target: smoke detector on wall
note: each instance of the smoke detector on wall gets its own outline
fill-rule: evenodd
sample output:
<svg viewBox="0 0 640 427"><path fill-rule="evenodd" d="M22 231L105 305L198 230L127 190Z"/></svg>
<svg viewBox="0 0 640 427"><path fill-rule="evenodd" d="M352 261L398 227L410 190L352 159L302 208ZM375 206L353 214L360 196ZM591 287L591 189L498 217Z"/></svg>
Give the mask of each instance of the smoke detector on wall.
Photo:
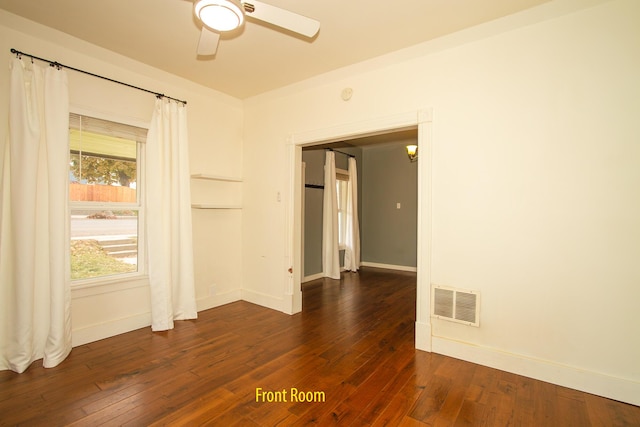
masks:
<svg viewBox="0 0 640 427"><path fill-rule="evenodd" d="M346 101L350 100L353 94L353 89L348 87L349 88L344 88L341 93L341 98L345 101Z"/></svg>

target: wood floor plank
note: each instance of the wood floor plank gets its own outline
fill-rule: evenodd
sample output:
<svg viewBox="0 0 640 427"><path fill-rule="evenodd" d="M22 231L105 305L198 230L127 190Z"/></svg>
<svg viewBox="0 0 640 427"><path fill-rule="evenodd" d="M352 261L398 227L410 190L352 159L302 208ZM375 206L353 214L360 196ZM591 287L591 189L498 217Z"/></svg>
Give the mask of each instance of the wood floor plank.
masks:
<svg viewBox="0 0 640 427"><path fill-rule="evenodd" d="M634 426L640 426L640 412L636 406L626 404L590 394L584 394L585 401L590 422L592 426L609 426L613 427Z"/></svg>
<svg viewBox="0 0 640 427"><path fill-rule="evenodd" d="M326 390L326 402L310 405L304 405L299 403L289 409L292 413L296 413L297 421L292 426L303 426L313 424L318 424L321 420L329 422L330 424L340 420L344 415L339 407L341 403L346 397L352 393L355 388L351 384L342 383L334 385L332 388Z"/></svg>
<svg viewBox="0 0 640 427"><path fill-rule="evenodd" d="M489 399L490 394L493 389L497 387L497 379L494 374L492 369L481 365L477 365L465 396L465 400L479 404L486 405Z"/></svg>
<svg viewBox="0 0 640 427"><path fill-rule="evenodd" d="M375 426L392 426L400 424L407 413L411 412L419 398L432 380L436 369L445 358L435 354L416 351L414 355L414 370L408 381L401 387L398 393L393 396L387 406L373 424Z"/></svg>
<svg viewBox="0 0 640 427"><path fill-rule="evenodd" d="M176 426L200 425L213 418L218 414L226 411L233 407L237 404L237 396L224 388L217 388L183 405L179 408L163 416L155 417L155 420L148 422L143 418L132 420L131 424L136 425L161 426L165 425ZM170 404L170 399L165 403Z"/></svg>
<svg viewBox="0 0 640 427"><path fill-rule="evenodd" d="M343 280L320 279L303 286L303 312L291 316L241 301L199 313L198 320L176 322L174 330L154 333L146 328L74 348L70 356L57 368L44 369L38 360L24 374L0 371L0 426L99 426L269 426L343 425L362 426L500 426L581 425L606 426L640 426L640 408L436 354L417 351L414 347L416 273L364 268L358 273L343 273ZM302 392L323 392L322 401L296 401L291 398L293 388ZM259 401L255 390L288 392L285 400Z"/></svg>
<svg viewBox="0 0 640 427"><path fill-rule="evenodd" d="M485 405L485 416L481 424L488 427L502 425L506 426L515 424L514 420L516 395L516 386L500 378L495 385L489 391Z"/></svg>
<svg viewBox="0 0 640 427"><path fill-rule="evenodd" d="M406 351L407 358L406 361L402 359L398 359L394 368L396 373L389 379L380 392L371 399L370 403L361 414L359 418L369 425L373 424L380 416L389 405L392 400L399 392L413 374L415 370L415 358L411 351Z"/></svg>
<svg viewBox="0 0 640 427"><path fill-rule="evenodd" d="M456 427L471 426L481 426L485 424L486 414L487 409L485 405L471 400L464 400L453 423L447 425L452 425Z"/></svg>
<svg viewBox="0 0 640 427"><path fill-rule="evenodd" d="M429 424L422 422L411 417L406 415L401 418L401 419L398 425L400 427L421 427L430 426Z"/></svg>
<svg viewBox="0 0 640 427"><path fill-rule="evenodd" d="M455 424L459 417L463 418L469 415L465 412L461 413L469 387L472 381L477 365L467 362L449 359L442 364L436 371L437 376L451 378L450 387L445 400L440 408L433 418L433 425L451 425ZM466 410L468 411L475 406L467 405ZM479 405L478 408L483 408Z"/></svg>

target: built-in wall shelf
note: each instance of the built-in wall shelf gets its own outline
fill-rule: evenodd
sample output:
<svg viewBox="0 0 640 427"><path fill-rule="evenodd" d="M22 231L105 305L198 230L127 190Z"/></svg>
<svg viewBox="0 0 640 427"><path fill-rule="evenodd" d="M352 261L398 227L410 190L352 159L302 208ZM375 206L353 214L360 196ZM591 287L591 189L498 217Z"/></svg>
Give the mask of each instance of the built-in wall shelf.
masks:
<svg viewBox="0 0 640 427"><path fill-rule="evenodd" d="M219 176L215 175L205 174L197 173L199 174L193 174L192 173L191 178L196 179L211 180L216 181L237 182L242 182L242 179L237 177Z"/></svg>
<svg viewBox="0 0 640 427"><path fill-rule="evenodd" d="M229 210L238 209L242 209L242 206L238 205L224 205L214 204L200 203L196 203L191 205L192 208L197 209L224 209Z"/></svg>
<svg viewBox="0 0 640 427"><path fill-rule="evenodd" d="M207 184L202 183L210 189L217 189L213 193L218 195L214 197L208 190L209 196L204 199L211 199L219 201L222 199L223 203L192 203L192 209L225 210L238 210L243 208L240 204L234 204L236 197L233 196L228 192L238 188L234 185L230 186L222 185L226 191L222 191L222 197L220 194L221 189L218 185L211 187ZM199 173L190 175L192 179L223 182L234 183L242 182L242 178ZM224 201L230 201L232 204L224 204ZM206 191L206 190L200 187L200 191Z"/></svg>

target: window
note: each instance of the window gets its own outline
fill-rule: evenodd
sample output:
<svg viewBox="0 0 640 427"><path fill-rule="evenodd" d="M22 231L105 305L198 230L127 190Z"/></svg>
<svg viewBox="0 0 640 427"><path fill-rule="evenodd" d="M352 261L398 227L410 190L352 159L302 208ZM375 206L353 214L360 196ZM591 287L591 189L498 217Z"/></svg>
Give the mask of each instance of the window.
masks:
<svg viewBox="0 0 640 427"><path fill-rule="evenodd" d="M337 194L338 216L338 240L340 249L344 249L346 234L347 212L347 196L349 180L349 176L348 171L340 169L336 169L336 188Z"/></svg>
<svg viewBox="0 0 640 427"><path fill-rule="evenodd" d="M140 179L144 144L148 130L127 125L71 113L70 118L70 186L69 190L70 210L70 225L71 279L75 281L143 272L141 252L144 247L141 243L144 213L141 201L142 184Z"/></svg>

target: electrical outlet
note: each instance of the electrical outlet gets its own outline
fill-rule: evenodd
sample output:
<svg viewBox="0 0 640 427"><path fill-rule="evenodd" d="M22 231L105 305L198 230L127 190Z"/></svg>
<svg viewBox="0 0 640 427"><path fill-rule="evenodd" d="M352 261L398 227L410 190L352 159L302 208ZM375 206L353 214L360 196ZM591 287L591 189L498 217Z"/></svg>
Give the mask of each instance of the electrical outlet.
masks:
<svg viewBox="0 0 640 427"><path fill-rule="evenodd" d="M215 284L211 284L209 287L209 296L215 296L216 294L216 286Z"/></svg>

